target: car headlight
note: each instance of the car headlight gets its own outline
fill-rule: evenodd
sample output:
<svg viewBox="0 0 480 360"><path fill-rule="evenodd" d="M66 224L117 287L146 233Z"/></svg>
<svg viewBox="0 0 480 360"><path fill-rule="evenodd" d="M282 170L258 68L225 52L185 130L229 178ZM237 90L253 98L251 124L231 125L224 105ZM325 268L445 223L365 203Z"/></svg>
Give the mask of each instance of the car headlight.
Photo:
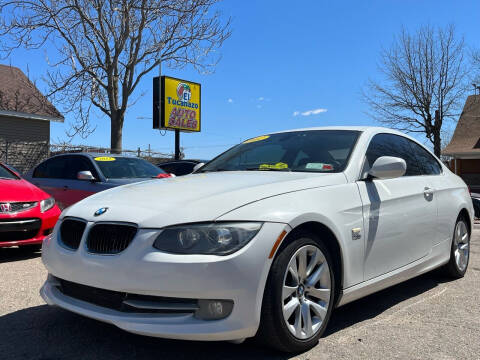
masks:
<svg viewBox="0 0 480 360"><path fill-rule="evenodd" d="M170 253L183 254L204 254L227 255L237 251L248 243L258 232L262 228L262 223L256 222L247 222L237 223L234 222L230 223L219 223L195 224L169 227L163 230L156 239L153 245L156 249Z"/></svg>
<svg viewBox="0 0 480 360"><path fill-rule="evenodd" d="M47 211L52 208L55 204L55 199L52 197L49 198L41 201L40 202L40 208L42 213L46 212Z"/></svg>

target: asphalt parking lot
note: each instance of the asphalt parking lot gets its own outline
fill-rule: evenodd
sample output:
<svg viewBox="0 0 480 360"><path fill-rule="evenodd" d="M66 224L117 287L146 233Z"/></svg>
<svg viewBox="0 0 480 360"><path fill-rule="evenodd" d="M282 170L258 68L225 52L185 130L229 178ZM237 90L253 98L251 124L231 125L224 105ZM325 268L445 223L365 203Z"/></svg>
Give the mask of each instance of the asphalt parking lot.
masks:
<svg viewBox="0 0 480 360"><path fill-rule="evenodd" d="M298 356L289 356L272 352L249 342L239 345L227 343L204 343L166 340L139 336L127 333L114 327L45 305L38 292L47 274L41 262L40 253L32 254L16 248L0 249L0 359L12 359L187 359L286 359L290 358L307 359L339 359L346 358L381 359L480 359L480 226L476 225L473 235L470 264L465 279L450 281L437 272L430 273L352 303L336 310L325 335L314 349Z"/></svg>

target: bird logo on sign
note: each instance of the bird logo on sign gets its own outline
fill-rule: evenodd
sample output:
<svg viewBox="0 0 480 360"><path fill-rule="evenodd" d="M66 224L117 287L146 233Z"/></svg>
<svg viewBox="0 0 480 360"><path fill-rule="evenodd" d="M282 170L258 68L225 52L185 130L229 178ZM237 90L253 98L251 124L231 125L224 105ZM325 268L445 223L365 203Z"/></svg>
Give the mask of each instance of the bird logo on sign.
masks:
<svg viewBox="0 0 480 360"><path fill-rule="evenodd" d="M191 90L189 85L185 83L179 83L177 87L177 95L179 100L184 101L190 101L191 97Z"/></svg>

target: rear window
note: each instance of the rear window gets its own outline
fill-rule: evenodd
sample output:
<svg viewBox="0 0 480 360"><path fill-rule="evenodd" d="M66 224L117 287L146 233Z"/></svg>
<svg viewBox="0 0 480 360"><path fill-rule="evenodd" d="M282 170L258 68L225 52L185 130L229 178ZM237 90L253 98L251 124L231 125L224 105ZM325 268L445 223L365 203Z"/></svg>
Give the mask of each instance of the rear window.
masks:
<svg viewBox="0 0 480 360"><path fill-rule="evenodd" d="M161 174L165 173L163 170L143 159L123 157L101 156L93 158L103 174L107 179L117 179L140 178L154 178Z"/></svg>

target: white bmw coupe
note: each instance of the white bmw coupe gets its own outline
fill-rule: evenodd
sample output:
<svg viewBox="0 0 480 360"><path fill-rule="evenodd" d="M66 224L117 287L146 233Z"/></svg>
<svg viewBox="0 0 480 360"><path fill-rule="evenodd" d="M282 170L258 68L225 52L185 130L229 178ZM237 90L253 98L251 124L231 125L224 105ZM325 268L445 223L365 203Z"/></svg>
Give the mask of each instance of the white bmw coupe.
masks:
<svg viewBox="0 0 480 360"><path fill-rule="evenodd" d="M43 242L42 259L50 275L40 292L46 302L85 316L107 322L134 333L175 339L240 341L255 336L268 345L287 352L299 352L314 346L324 331L334 308L438 267L454 278L464 277L469 262L469 244L474 212L467 186L422 145L399 132L383 128L363 127L328 127L294 130L264 135L245 141L222 154L191 175L126 185L96 194L66 209L50 237Z"/></svg>

